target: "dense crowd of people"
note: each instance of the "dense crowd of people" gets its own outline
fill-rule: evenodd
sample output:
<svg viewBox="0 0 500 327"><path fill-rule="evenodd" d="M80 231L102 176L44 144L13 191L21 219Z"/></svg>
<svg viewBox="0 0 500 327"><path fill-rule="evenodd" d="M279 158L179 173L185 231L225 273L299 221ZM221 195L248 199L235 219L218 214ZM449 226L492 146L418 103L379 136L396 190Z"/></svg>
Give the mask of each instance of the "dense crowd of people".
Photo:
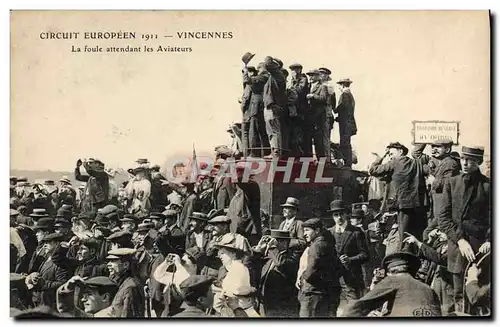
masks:
<svg viewBox="0 0 500 327"><path fill-rule="evenodd" d="M328 83L331 72L326 68L310 71L308 80L300 64L291 64L292 80L286 87L287 73L279 59L268 57L255 69L246 65L254 55L246 54L243 74L244 92L241 102L243 114L241 145L235 148L217 147L214 166L191 178L181 162L173 167L174 176L187 176L178 183L167 180L156 166L151 166L147 159L138 159L128 181L118 186L114 179L115 173L97 159L77 160L73 178L82 183L78 188L66 176L55 182L33 183L20 176L10 178L10 254L11 315L18 317L107 317L138 318L161 317L378 317L471 315L490 316L490 250L491 201L490 180L478 169L484 159L484 149L462 146L461 153L452 152L452 140L440 139L431 144L431 156L424 153L426 144L416 144L412 152L400 142L389 143L383 156L377 156L369 170L369 189L363 197L366 201L333 200L322 217L301 217L300 212L308 204L291 193L282 205L281 221L271 227L270 213L262 210L259 184L252 180L242 181L246 157L284 156L283 150L303 156L313 156L313 144L316 158L331 156L327 145L335 121L339 122L341 165L349 168L352 163L351 136L355 134L354 101L348 87L351 80L339 80L342 91L338 103ZM240 160L236 166L237 180L220 174L235 157Z"/></svg>

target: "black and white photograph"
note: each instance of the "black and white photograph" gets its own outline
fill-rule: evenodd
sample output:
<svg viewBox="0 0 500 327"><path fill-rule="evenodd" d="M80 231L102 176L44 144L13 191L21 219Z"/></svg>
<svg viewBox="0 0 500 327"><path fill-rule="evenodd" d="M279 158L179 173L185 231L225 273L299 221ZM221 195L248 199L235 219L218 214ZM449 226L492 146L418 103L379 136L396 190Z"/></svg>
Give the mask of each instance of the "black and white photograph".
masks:
<svg viewBox="0 0 500 327"><path fill-rule="evenodd" d="M491 59L491 13L487 10L334 11L98 10L11 10L10 15L10 314L13 319L183 319L290 319L395 318L420 319L467 317L491 319L492 197L490 175L492 156Z"/></svg>

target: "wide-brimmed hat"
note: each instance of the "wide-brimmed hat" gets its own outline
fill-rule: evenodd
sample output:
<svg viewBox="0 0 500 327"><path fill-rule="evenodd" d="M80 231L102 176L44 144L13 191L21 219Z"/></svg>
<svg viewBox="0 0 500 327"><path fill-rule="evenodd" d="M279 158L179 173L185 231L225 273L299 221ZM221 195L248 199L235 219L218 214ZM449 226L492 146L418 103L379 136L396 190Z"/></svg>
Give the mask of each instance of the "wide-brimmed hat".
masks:
<svg viewBox="0 0 500 327"><path fill-rule="evenodd" d="M40 218L37 223L32 229L37 230L52 230L54 227L54 220L51 218Z"/></svg>
<svg viewBox="0 0 500 327"><path fill-rule="evenodd" d="M329 68L322 67L318 69L320 73L327 74L325 75L329 75L331 74L331 70L327 69Z"/></svg>
<svg viewBox="0 0 500 327"><path fill-rule="evenodd" d="M276 239L290 239L290 232L285 230L275 230L271 229L270 231L270 235L269 236Z"/></svg>
<svg viewBox="0 0 500 327"><path fill-rule="evenodd" d="M231 233L228 233L216 240L215 247L219 249L222 248L228 249L241 254L248 253L251 249L249 244L245 237L238 237Z"/></svg>
<svg viewBox="0 0 500 327"><path fill-rule="evenodd" d="M206 214L198 212L193 212L192 214L188 216L188 218L193 219L199 220L201 221L208 222L208 216Z"/></svg>
<svg viewBox="0 0 500 327"><path fill-rule="evenodd" d="M390 148L401 149L403 151L403 155L406 155L408 152L409 151L408 148L399 142L391 142L387 147L389 150Z"/></svg>
<svg viewBox="0 0 500 327"><path fill-rule="evenodd" d="M300 205L300 201L297 199L293 197L288 197L285 203L280 205L282 207L292 207L298 209L299 209Z"/></svg>
<svg viewBox="0 0 500 327"><path fill-rule="evenodd" d="M36 208L32 210L34 211L29 215L29 216L35 219L46 218L44 217L49 217L48 213L47 213L46 209L40 208Z"/></svg>
<svg viewBox="0 0 500 327"><path fill-rule="evenodd" d="M482 158L484 157L484 148L482 147L476 146L472 147L468 146L463 146L462 148L461 155L464 156L483 159Z"/></svg>
<svg viewBox="0 0 500 327"><path fill-rule="evenodd" d="M353 81L348 78L344 78L339 80L335 83L340 84L345 84L349 85L353 83Z"/></svg>
<svg viewBox="0 0 500 327"><path fill-rule="evenodd" d="M327 210L327 212L344 212L347 210L347 206L345 204L343 200L335 200L330 203L330 210Z"/></svg>

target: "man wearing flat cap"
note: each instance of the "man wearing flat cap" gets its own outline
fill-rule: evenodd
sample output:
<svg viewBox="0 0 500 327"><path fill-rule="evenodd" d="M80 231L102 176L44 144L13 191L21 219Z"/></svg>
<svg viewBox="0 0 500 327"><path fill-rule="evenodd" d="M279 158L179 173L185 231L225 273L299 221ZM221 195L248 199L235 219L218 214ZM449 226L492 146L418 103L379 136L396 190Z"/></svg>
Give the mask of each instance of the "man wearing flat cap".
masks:
<svg viewBox="0 0 500 327"><path fill-rule="evenodd" d="M129 317L139 318L143 318L145 310L145 300L143 288L139 281L135 276L135 258L136 250L129 248L121 248L109 251L107 256L109 275L110 279L117 283L119 287L111 305L112 308L110 313L112 317L131 318Z"/></svg>
<svg viewBox="0 0 500 327"><path fill-rule="evenodd" d="M456 311L461 311L463 307L463 284L465 269L468 263L475 261L475 254L479 252L486 252L490 245L491 211L491 205L490 180L482 174L479 168L483 161L484 153L484 148L463 146L461 156L462 173L446 180L443 189L443 196L436 213L440 229L448 236L448 270L453 274L454 296Z"/></svg>
<svg viewBox="0 0 500 327"><path fill-rule="evenodd" d="M339 271L337 255L332 243L325 240L323 225L319 218L313 218L304 222L303 226L304 230L304 236L308 246L302 255L299 262L299 267L297 275L296 286L299 290L298 297L300 304L299 317L335 317L339 302L340 290L338 271Z"/></svg>
<svg viewBox="0 0 500 327"><path fill-rule="evenodd" d="M399 211L398 216L399 248L402 249L403 245L404 233L408 232L422 240L423 232L427 225L427 207L430 201L429 200L426 187L424 166L420 160L416 160L408 157L408 148L399 142L392 142L387 147L386 152L382 158L375 153L376 159L370 167L369 172L372 176L385 179L390 181L389 187L394 189ZM385 157L389 157L388 163L382 163Z"/></svg>
<svg viewBox="0 0 500 327"><path fill-rule="evenodd" d="M74 172L76 181L86 182L85 190L83 194L83 198L81 201L81 212L94 212L108 204L109 186L109 178L104 169L104 164L99 160L91 159L82 161L80 158L76 163L76 167ZM88 175L82 175L79 168L83 165Z"/></svg>
<svg viewBox="0 0 500 327"><path fill-rule="evenodd" d="M404 252L396 252L385 257L382 263L383 267L387 273L387 276L374 286L373 289L360 299L349 306L342 315L342 317L356 317L375 316L402 317L441 316L441 312L440 303L437 295L433 289L428 285L415 279L416 274L420 266L420 259L412 253Z"/></svg>
<svg viewBox="0 0 500 327"><path fill-rule="evenodd" d="M351 137L357 134L357 127L354 114L355 106L355 101L350 89L350 86L352 82L350 79L342 79L336 82L339 86L341 94L340 94L338 103L334 109L334 113L338 114L336 120L339 124L340 150L344 157L346 167L351 167L352 163L352 156Z"/></svg>
<svg viewBox="0 0 500 327"><path fill-rule="evenodd" d="M271 149L271 156L277 158L281 156L284 149L287 149L287 145L283 143L282 121L284 118L287 100L286 95L286 80L281 69L282 69L282 62L278 59L268 56L264 60L265 67L270 75L264 87L263 97L264 109L264 119L266 123L266 130Z"/></svg>
<svg viewBox="0 0 500 327"><path fill-rule="evenodd" d="M118 289L118 285L108 277L104 276L98 276L87 279L77 276L73 276L70 280L57 289L57 308L60 313L68 313L77 318L101 318L112 317L111 312L111 303ZM83 309L79 308L74 305L75 290L80 290L80 299L83 304Z"/></svg>
<svg viewBox="0 0 500 327"><path fill-rule="evenodd" d="M451 157L451 153L453 142L451 139L437 139L431 145L431 156L427 155L423 153L427 145L428 144L416 144L412 152L413 158L418 159L425 165L429 166L430 173L434 178L431 187L431 191L433 208L432 212L435 214L438 205L442 200L443 187L446 180L451 177L459 175L461 170L459 161Z"/></svg>
<svg viewBox="0 0 500 327"><path fill-rule="evenodd" d="M318 159L326 157L325 130L327 126L326 114L329 95L327 86L322 83L319 70L315 69L308 72L307 74L310 79L310 92L305 96L308 101L308 106L305 115L304 142L304 156L312 156L312 147L313 143L317 160Z"/></svg>
<svg viewBox="0 0 500 327"><path fill-rule="evenodd" d="M69 279L69 272L67 268L59 266L52 260L52 255L58 244L62 241L63 237L62 234L52 233L45 236L42 240L46 254L46 259L37 271L30 274L26 277L26 284L28 288L32 290L32 301L35 306L46 305L55 308L56 306L56 290Z"/></svg>

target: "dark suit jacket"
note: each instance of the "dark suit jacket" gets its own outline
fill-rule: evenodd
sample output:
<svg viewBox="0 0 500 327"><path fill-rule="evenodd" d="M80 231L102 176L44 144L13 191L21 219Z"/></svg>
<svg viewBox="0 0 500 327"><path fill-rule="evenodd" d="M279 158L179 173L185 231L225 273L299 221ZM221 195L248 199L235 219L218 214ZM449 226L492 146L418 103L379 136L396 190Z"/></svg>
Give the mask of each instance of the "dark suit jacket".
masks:
<svg viewBox="0 0 500 327"><path fill-rule="evenodd" d="M303 225L303 222L296 217L292 223L288 230L290 233L291 240L290 243L290 247L293 248L297 248L304 249L306 244L305 238L304 237L304 233L302 225ZM279 226L279 230L283 230L286 222L284 219Z"/></svg>
<svg viewBox="0 0 500 327"><path fill-rule="evenodd" d="M189 232L187 235L185 249L188 249L192 247L197 246L195 237L193 232ZM200 249L204 252L206 252L207 248L207 246L211 238L211 233L204 230L203 235L202 248Z"/></svg>
<svg viewBox="0 0 500 327"><path fill-rule="evenodd" d="M186 198L184 204L183 203L183 208L179 216L178 226L186 233L188 231L189 221L189 216L195 211L195 207L197 204L198 197L196 194L192 193Z"/></svg>
<svg viewBox="0 0 500 327"><path fill-rule="evenodd" d="M391 186L393 186L396 192L395 199L398 203L400 209L423 207L429 203L422 163L418 160L412 159L406 156L399 157L401 158L391 160L383 165L382 162L382 158L378 158L371 166L369 170L370 175L377 177L390 178L391 180Z"/></svg>
<svg viewBox="0 0 500 327"><path fill-rule="evenodd" d="M348 224L340 240L336 238L335 227L330 228L329 230L335 240L335 246L338 257L345 254L350 258L350 263L346 266L341 264L341 272L345 282L349 286L357 288L364 287L364 282L362 264L368 261L368 251L366 237L362 230L349 224Z"/></svg>
<svg viewBox="0 0 500 327"><path fill-rule="evenodd" d="M81 175L79 167L75 168L75 179L79 181L87 183L86 189L90 194L83 199L82 212L91 211L104 206L108 202L109 188L109 178L107 174L103 171L96 171L91 169L89 165L85 164L84 167L89 175L90 176Z"/></svg>
<svg viewBox="0 0 500 327"><path fill-rule="evenodd" d="M259 300L264 309L266 317L288 317L296 314L296 310L298 307L296 300L297 296L297 291L295 287L295 282L299 264L299 257L295 251L286 251L280 252L276 249L269 251L268 258L262 258L265 260L261 270L259 286Z"/></svg>
<svg viewBox="0 0 500 327"><path fill-rule="evenodd" d="M310 92L314 97L309 99L309 107L308 111L307 116L312 119L325 120L326 114L326 109L328 102L329 95L327 86L319 82L312 85Z"/></svg>
<svg viewBox="0 0 500 327"><path fill-rule="evenodd" d="M236 192L236 186L232 182L231 177L221 177L217 182L214 188L213 197L214 195L214 207L218 210L227 208L232 198Z"/></svg>
<svg viewBox="0 0 500 327"><path fill-rule="evenodd" d="M491 219L491 205L490 180L478 171L471 175L470 185L466 185L465 180L465 175L463 174L449 178L445 183L443 191L443 197L436 213L440 229L448 235L448 270L453 273L462 273L468 261L460 253L457 242L462 238L469 242L476 254L479 248L487 239L490 227Z"/></svg>
<svg viewBox="0 0 500 327"><path fill-rule="evenodd" d="M348 89L343 91L340 97L339 102L333 111L338 114L337 120L339 124L339 133L342 135L348 135L352 136L357 134L357 127L354 115L355 101L350 89Z"/></svg>
<svg viewBox="0 0 500 327"><path fill-rule="evenodd" d="M347 317L364 317L373 310L379 309L387 301L389 302L388 307L390 317L403 317L408 316L413 317L417 316L423 312L435 316L441 316L441 311L440 302L436 293L427 285L415 279L406 273L386 277L381 281L369 292L364 296L347 307L342 316Z"/></svg>
<svg viewBox="0 0 500 327"><path fill-rule="evenodd" d="M260 237L262 234L262 230L260 214L260 189L258 184L251 181L247 183L237 183L237 191L231 200L227 216L231 219L230 232L233 233L238 233L249 239L251 236Z"/></svg>
<svg viewBox="0 0 500 327"><path fill-rule="evenodd" d="M244 110L244 116L249 118L253 117L257 115L263 111L264 107L263 97L264 87L268 80L270 76L268 72L264 72L256 76L252 77L244 74L243 80L245 84L249 86L251 92L247 103L247 107Z"/></svg>
<svg viewBox="0 0 500 327"><path fill-rule="evenodd" d="M296 91L297 97L297 110L299 115L303 115L305 112L308 105L308 100L307 102L306 96L309 92L309 85L307 77L304 73L300 75L296 77L298 78L292 78L291 81L291 88L292 88Z"/></svg>
<svg viewBox="0 0 500 327"><path fill-rule="evenodd" d="M38 271L39 272L41 281L33 288L33 302L35 306L44 305L54 308L56 308L56 292L58 288L66 282L69 278L69 270L57 266L51 259L47 259L42 265Z"/></svg>
<svg viewBox="0 0 500 327"><path fill-rule="evenodd" d="M339 288L339 277L338 273L339 269L336 251L331 242L327 242L323 236L319 236L313 240L309 246L308 255L308 265L301 277L303 283L301 288L300 293L305 294L323 294L331 292L334 288Z"/></svg>
<svg viewBox="0 0 500 327"><path fill-rule="evenodd" d="M118 283L120 286L112 302L111 307L112 316L117 317L126 318L130 317L137 318L144 318L145 308L145 299L143 287L135 277L124 277Z"/></svg>
<svg viewBox="0 0 500 327"><path fill-rule="evenodd" d="M450 177L455 176L460 174L460 165L458 161L448 156L440 160L434 158L423 153L423 151L427 144L420 144L415 146L412 152L412 156L416 159L420 159L423 164L434 167L429 169L430 172L435 178L432 184L431 190L436 193L442 193L445 180Z"/></svg>
<svg viewBox="0 0 500 327"><path fill-rule="evenodd" d="M280 106L281 108L285 108L286 104L286 80L278 64L270 57L265 57L265 66L270 75L264 87L263 95L263 99L264 107L268 107L273 104Z"/></svg>

